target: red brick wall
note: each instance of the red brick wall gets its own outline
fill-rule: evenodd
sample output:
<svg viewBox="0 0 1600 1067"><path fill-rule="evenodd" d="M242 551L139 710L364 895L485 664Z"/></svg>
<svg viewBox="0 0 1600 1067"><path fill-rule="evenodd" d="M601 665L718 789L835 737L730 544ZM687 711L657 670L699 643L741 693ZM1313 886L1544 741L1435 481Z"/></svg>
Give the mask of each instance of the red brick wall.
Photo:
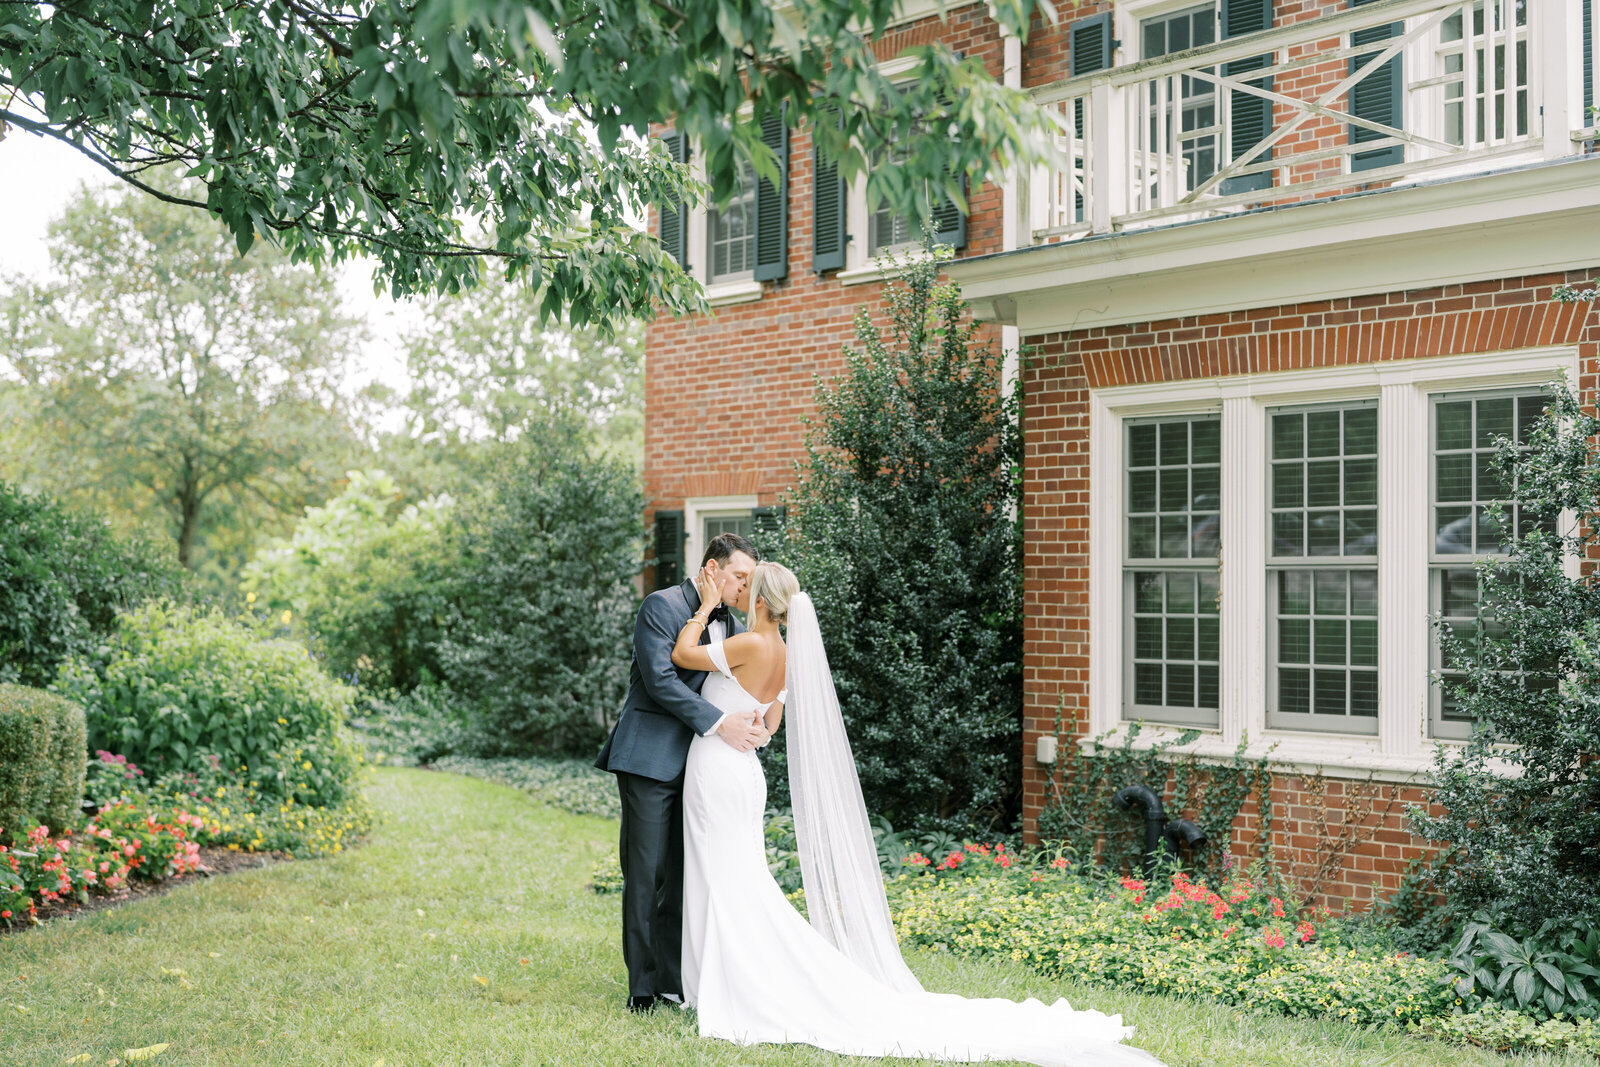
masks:
<svg viewBox="0 0 1600 1067"><path fill-rule="evenodd" d="M1108 386L1509 350L1555 344L1576 344L1580 354L1581 390L1600 387L1600 317L1589 304L1556 304L1550 298L1557 284L1590 284L1595 272L1496 280L1026 337L1032 358L1024 361L1025 507L1024 817L1030 831L1045 800L1046 777L1032 758L1036 737L1053 729L1059 699L1065 698L1064 718L1081 734L1088 726L1089 654L1089 390ZM1394 889L1406 862L1422 851L1403 825L1403 802L1378 835L1353 853L1331 886L1332 895L1363 903ZM1275 844L1280 858L1315 869L1311 854L1326 844L1311 837L1315 813L1306 808L1303 791L1292 777L1280 776L1273 795ZM1241 856L1252 851L1260 813L1251 801L1234 824L1234 848ZM1348 803L1347 786L1333 782L1326 808L1339 813ZM1405 798L1422 800L1413 789Z"/></svg>
<svg viewBox="0 0 1600 1067"><path fill-rule="evenodd" d="M863 307L882 322L881 283L842 285L834 271L819 277L812 269L813 150L807 130L792 132L790 151L788 277L765 284L761 300L724 307L704 316L654 319L646 331L644 476L648 510L680 507L687 497L754 494L765 505L794 482L794 464L805 456L802 417L814 411L815 375L835 375L843 365L842 348L853 341L856 310ZM941 40L968 57L980 59L998 81L1003 75L1004 48L996 26L981 3L950 11L945 22L933 17L895 29L876 44L877 53L887 60L911 46ZM1001 250L1002 190L992 183L971 189L966 257Z"/></svg>

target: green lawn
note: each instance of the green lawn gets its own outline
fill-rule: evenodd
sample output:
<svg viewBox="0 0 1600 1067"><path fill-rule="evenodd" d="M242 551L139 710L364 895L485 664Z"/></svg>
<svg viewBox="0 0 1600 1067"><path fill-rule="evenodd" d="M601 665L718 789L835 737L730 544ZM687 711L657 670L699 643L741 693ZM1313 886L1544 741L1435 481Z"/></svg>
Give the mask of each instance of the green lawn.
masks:
<svg viewBox="0 0 1600 1067"><path fill-rule="evenodd" d="M615 823L545 808L510 788L454 776L405 769L380 769L371 796L387 816L366 845L333 859L292 863L187 884L165 895L0 940L0 1065L59 1065L86 1053L103 1065L127 1048L170 1043L154 1063L169 1067L206 1064L453 1065L816 1064L857 1062L800 1046L747 1049L697 1038L691 1014L668 1011L637 1018L624 1012L617 897L596 897L583 887L592 861L615 846ZM930 989L977 995L1068 997L1075 1005L1122 1013L1139 1031L1135 1042L1172 1064L1234 1067L1590 1063L1585 1058L1502 1057L1340 1024L1246 1017L1214 1004L1096 990L1044 979L1020 967L920 955L910 961Z"/></svg>

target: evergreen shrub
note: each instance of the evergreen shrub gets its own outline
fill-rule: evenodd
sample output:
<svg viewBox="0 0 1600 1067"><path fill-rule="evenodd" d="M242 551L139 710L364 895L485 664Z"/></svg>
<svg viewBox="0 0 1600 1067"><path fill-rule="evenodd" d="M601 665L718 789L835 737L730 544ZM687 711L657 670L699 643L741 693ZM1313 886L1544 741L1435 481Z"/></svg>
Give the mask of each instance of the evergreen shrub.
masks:
<svg viewBox="0 0 1600 1067"><path fill-rule="evenodd" d="M58 832L75 822L83 799L86 741L85 715L83 707L50 693L16 684L0 684L0 841L16 840L41 823Z"/></svg>
<svg viewBox="0 0 1600 1067"><path fill-rule="evenodd" d="M498 451L478 492L457 504L457 532L452 542L455 588L450 621L440 647L441 670L465 720L468 751L481 756L592 756L603 741L626 693L634 616L638 605L636 585L644 545L643 498L636 471L622 460L589 456L582 430L555 420Z"/></svg>
<svg viewBox="0 0 1600 1067"><path fill-rule="evenodd" d="M984 341L955 285L940 284L938 259L915 263L884 290L889 320L880 326L863 308L856 318L856 347L845 349L843 374L819 384L797 486L785 498L787 513L776 536L762 539L762 554L789 564L814 600L868 809L912 833L934 828L1008 831L1020 806L1022 608L1018 392L1002 397L1003 354ZM775 804L788 805L782 731L765 759Z"/></svg>
<svg viewBox="0 0 1600 1067"><path fill-rule="evenodd" d="M353 704L354 689L328 676L299 644L283 639L264 639L242 623L214 611L157 601L122 616L115 634L90 654L75 658L63 667L59 689L87 710L90 748L122 755L157 779L173 771L210 772L217 767L249 777L265 796L310 806L337 805L352 791L360 756L344 725Z"/></svg>
<svg viewBox="0 0 1600 1067"><path fill-rule="evenodd" d="M53 682L59 665L70 656L85 651L115 628L117 612L158 596L179 596L186 590L186 576L173 557L141 538L117 538L102 519L65 508L48 497L27 494L0 482L0 680L43 688Z"/></svg>
<svg viewBox="0 0 1600 1067"><path fill-rule="evenodd" d="M1581 932L1600 925L1600 850L1600 776L1592 773L1600 740L1600 586L1592 561L1568 575L1568 563L1600 556L1600 457L1595 450L1600 420L1563 382L1550 385L1548 407L1537 420L1521 419L1510 436L1499 436L1494 472L1509 504L1490 509L1480 524L1479 539L1501 539L1505 554L1476 565L1482 611L1476 625L1438 629L1445 663L1452 669L1439 682L1475 727L1463 746L1440 746L1433 772L1433 811L1412 810L1414 832L1437 843L1445 857L1434 879L1458 915L1481 912L1512 936L1529 936L1543 924Z"/></svg>

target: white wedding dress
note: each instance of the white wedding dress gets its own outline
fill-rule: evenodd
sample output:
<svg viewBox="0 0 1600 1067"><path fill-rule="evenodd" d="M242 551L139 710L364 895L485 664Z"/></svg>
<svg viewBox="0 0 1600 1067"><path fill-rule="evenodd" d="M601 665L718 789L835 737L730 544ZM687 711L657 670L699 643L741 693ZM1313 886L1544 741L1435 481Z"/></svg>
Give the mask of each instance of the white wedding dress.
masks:
<svg viewBox="0 0 1600 1067"><path fill-rule="evenodd" d="M837 949L792 906L768 870L764 836L766 780L756 752L738 752L714 734L691 741L683 797L685 853L682 960L684 1001L697 1009L700 1035L740 1043L804 1043L842 1054L965 1061L1018 1060L1043 1065L1114 1067L1158 1064L1151 1054L1118 1043L1132 1032L1120 1019L1094 1010L1074 1011L1064 999L1048 1005L1038 1000L973 999L921 991L907 971L905 988L890 986ZM720 672L707 677L701 694L721 711L756 715L767 710L729 672L720 641L708 646Z"/></svg>

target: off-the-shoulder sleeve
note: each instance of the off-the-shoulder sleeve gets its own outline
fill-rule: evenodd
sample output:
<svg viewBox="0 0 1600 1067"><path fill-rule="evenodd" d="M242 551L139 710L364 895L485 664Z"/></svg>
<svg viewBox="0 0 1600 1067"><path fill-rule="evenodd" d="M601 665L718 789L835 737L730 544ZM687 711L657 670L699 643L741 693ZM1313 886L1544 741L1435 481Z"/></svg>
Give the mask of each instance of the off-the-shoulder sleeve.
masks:
<svg viewBox="0 0 1600 1067"><path fill-rule="evenodd" d="M722 641L715 641L706 646L713 663L724 677L733 678L724 650Z"/></svg>

